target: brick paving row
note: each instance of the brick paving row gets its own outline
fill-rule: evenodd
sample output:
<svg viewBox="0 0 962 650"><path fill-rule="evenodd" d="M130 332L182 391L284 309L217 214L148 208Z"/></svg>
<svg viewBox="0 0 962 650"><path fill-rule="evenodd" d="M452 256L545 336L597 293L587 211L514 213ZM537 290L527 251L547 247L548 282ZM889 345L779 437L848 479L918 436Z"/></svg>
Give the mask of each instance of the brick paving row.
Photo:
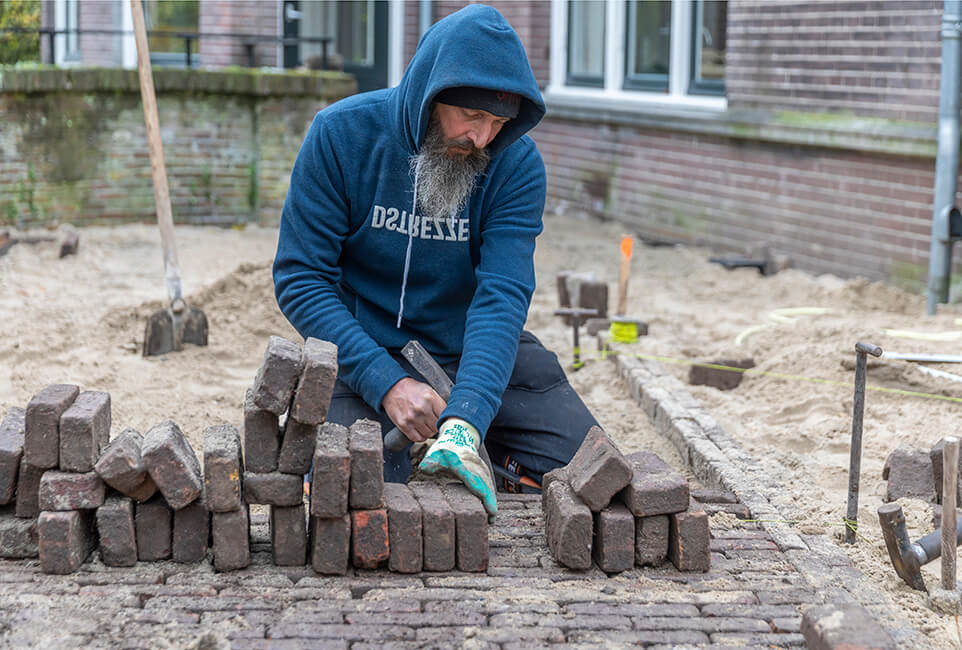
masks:
<svg viewBox="0 0 962 650"><path fill-rule="evenodd" d="M501 512L489 533L489 563L485 573L451 571L405 575L354 569L344 576L319 576L309 566L287 567L273 565L267 514L252 513L251 565L243 570L217 574L208 561L190 565L168 562L140 563L132 568L106 567L97 553L73 575L45 575L36 561L0 561L0 642L5 646L47 645L123 648L171 646L254 648L388 648L443 647L524 648L562 644L578 647L636 645L667 648L687 644L727 646L803 647L800 606L822 602L814 587L802 576L765 531L750 524L734 529L712 526L711 569L706 573L681 573L669 563L656 567L635 568L610 577L600 570L574 571L556 564L547 550L539 495L500 495Z"/></svg>

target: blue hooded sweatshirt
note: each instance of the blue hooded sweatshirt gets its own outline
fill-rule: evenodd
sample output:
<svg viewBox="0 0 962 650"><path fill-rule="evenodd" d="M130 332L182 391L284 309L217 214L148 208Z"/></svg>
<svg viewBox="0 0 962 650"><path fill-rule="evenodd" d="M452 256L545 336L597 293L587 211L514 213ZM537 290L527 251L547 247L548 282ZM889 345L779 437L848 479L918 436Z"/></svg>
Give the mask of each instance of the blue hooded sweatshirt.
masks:
<svg viewBox="0 0 962 650"><path fill-rule="evenodd" d="M484 435L497 412L514 364L520 335L535 285L533 258L536 236L541 232L546 186L543 162L532 140L524 134L540 122L546 109L520 39L505 19L493 8L473 4L439 21L425 33L398 87L360 94L335 103L317 114L298 153L282 215L274 268L275 293L281 310L302 336L329 340L338 346L339 377L378 412L389 389L407 374L390 355L415 338L441 363L461 359L452 395L439 420L457 416L473 424ZM470 86L515 93L522 97L518 116L508 121L488 147L492 158L461 213L445 219L422 218L414 209L414 177L409 162L424 142L434 97L447 87Z"/></svg>

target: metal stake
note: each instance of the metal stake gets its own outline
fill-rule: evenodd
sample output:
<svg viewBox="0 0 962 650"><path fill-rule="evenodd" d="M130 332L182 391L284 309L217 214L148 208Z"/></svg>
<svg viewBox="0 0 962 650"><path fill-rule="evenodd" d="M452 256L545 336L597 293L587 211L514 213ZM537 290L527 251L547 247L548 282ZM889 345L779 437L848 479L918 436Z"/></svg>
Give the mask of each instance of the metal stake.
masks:
<svg viewBox="0 0 962 650"><path fill-rule="evenodd" d="M879 357L883 353L881 348L872 344L857 342L855 346L857 355L856 360L856 365L852 431L850 455L850 467L845 542L851 544L856 542L861 452L861 443L863 420L867 354Z"/></svg>
<svg viewBox="0 0 962 650"><path fill-rule="evenodd" d="M942 588L947 591L954 591L956 586L956 566L957 552L956 527L957 517L956 513L958 482L959 437L946 437L943 449L943 473L942 526L941 544L942 550L941 572L942 576Z"/></svg>

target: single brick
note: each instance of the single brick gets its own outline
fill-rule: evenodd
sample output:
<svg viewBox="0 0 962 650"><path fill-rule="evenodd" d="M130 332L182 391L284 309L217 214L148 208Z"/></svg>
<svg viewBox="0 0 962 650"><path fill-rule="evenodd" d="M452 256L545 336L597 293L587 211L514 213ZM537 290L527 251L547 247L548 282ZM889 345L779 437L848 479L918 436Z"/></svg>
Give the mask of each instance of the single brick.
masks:
<svg viewBox="0 0 962 650"><path fill-rule="evenodd" d="M596 310L595 318L607 318L608 314L608 287L607 283L599 281L588 281L580 283L577 298L577 307Z"/></svg>
<svg viewBox="0 0 962 650"><path fill-rule="evenodd" d="M173 561L183 563L193 563L200 562L206 559L210 536L210 512L204 499L198 499L186 506L173 512L172 535L172 549L171 556Z"/></svg>
<svg viewBox="0 0 962 650"><path fill-rule="evenodd" d="M12 507L0 509L0 558L17 559L36 558L38 553L36 520L15 517Z"/></svg>
<svg viewBox="0 0 962 650"><path fill-rule="evenodd" d="M388 515L389 545L390 549L389 570L402 573L416 573L422 570L422 524L421 507L408 486L400 483L388 483L384 485L383 495L384 505Z"/></svg>
<svg viewBox="0 0 962 650"><path fill-rule="evenodd" d="M313 569L319 574L343 575L347 573L349 564L351 541L351 515L345 514L338 517L328 518L310 517L310 561Z"/></svg>
<svg viewBox="0 0 962 650"><path fill-rule="evenodd" d="M203 440L204 466L204 499L210 512L227 512L237 510L243 505L242 488L243 463L239 431L233 426L227 424L209 427L204 431Z"/></svg>
<svg viewBox="0 0 962 650"><path fill-rule="evenodd" d="M352 525L351 556L353 565L358 568L373 569L388 561L390 554L387 512L383 508L372 510L352 510L350 514Z"/></svg>
<svg viewBox="0 0 962 650"><path fill-rule="evenodd" d="M621 491L620 498L635 517L644 517L685 511L689 507L690 492L687 480L679 473L673 469L652 452L641 451L626 456L633 470L631 482Z"/></svg>
<svg viewBox="0 0 962 650"><path fill-rule="evenodd" d="M277 463L278 471L286 473L303 475L310 471L316 441L318 434L318 425L304 424L288 418L284 429Z"/></svg>
<svg viewBox="0 0 962 650"><path fill-rule="evenodd" d="M292 399L294 389L303 368L302 350L298 344L278 336L271 336L265 354L263 362L256 375L253 387L253 397L257 407L271 412L279 416L287 411Z"/></svg>
<svg viewBox="0 0 962 650"><path fill-rule="evenodd" d="M25 420L25 409L18 407L12 407L7 412L0 425L0 505L8 504L14 499L18 478L21 459L23 455Z"/></svg>
<svg viewBox="0 0 962 650"><path fill-rule="evenodd" d="M100 457L102 451L107 445L110 437L111 419L111 411L110 394L99 391L85 391L80 393L68 409L60 417L60 469L65 471L84 472L91 472Z"/></svg>
<svg viewBox="0 0 962 650"><path fill-rule="evenodd" d="M108 566L127 567L136 565L138 557L134 518L134 502L128 497L114 495L107 498L102 506L97 509L96 520L100 541L100 552L103 563Z"/></svg>
<svg viewBox="0 0 962 650"><path fill-rule="evenodd" d="M842 604L828 604L811 607L804 612L801 624L801 631L807 646L814 650L829 650L845 648L871 650L893 650L898 646L884 628L872 616L867 610L857 603L844 603Z"/></svg>
<svg viewBox="0 0 962 650"><path fill-rule="evenodd" d="M271 412L258 408L254 402L252 389L247 389L244 407L243 436L244 440L244 460L246 469L257 472L270 472L277 470L277 465L279 446L279 427L278 416Z"/></svg>
<svg viewBox="0 0 962 650"><path fill-rule="evenodd" d="M639 566L658 566L664 563L667 558L668 550L670 525L668 515L656 515L654 516L637 518L635 524L635 564Z"/></svg>
<svg viewBox="0 0 962 650"><path fill-rule="evenodd" d="M244 496L246 504L262 504L278 506L292 506L301 504L303 500L303 479L302 475L286 474L278 472L263 473L244 472Z"/></svg>
<svg viewBox="0 0 962 650"><path fill-rule="evenodd" d="M151 497L156 488L146 471L141 451L143 439L140 433L131 428L127 428L108 444L94 468L107 485L126 495L143 501ZM150 493L146 494L148 485L153 487Z"/></svg>
<svg viewBox="0 0 962 650"><path fill-rule="evenodd" d="M245 506L236 511L224 513L212 513L212 531L214 566L217 571L227 571L241 569L249 566L251 560L250 547L249 507Z"/></svg>
<svg viewBox="0 0 962 650"><path fill-rule="evenodd" d="M303 369L297 384L291 410L291 416L294 420L307 424L320 425L325 421L338 371L337 358L338 347L331 342L309 337L305 341L303 352Z"/></svg>
<svg viewBox="0 0 962 650"><path fill-rule="evenodd" d="M95 509L103 504L105 496L105 486L97 472L76 473L55 471L51 470L44 473L39 486L39 505L42 511L61 511Z"/></svg>
<svg viewBox="0 0 962 650"><path fill-rule="evenodd" d="M548 472L543 475L541 487L542 489L542 494L541 503L543 512L546 511L546 504L548 489L553 482L560 481L568 483L568 470L567 466L563 466L554 469Z"/></svg>
<svg viewBox="0 0 962 650"><path fill-rule="evenodd" d="M306 562L308 541L307 536L305 507L301 504L291 507L271 506L269 522L272 548L273 561L276 566L303 566Z"/></svg>
<svg viewBox="0 0 962 650"><path fill-rule="evenodd" d="M688 381L692 385L708 385L721 390L731 390L738 386L741 382L745 373L734 370L728 370L708 366L722 366L730 368L748 369L754 368L756 364L752 358L742 359L722 359L705 362L709 365L690 365Z"/></svg>
<svg viewBox="0 0 962 650"><path fill-rule="evenodd" d="M699 503L692 500L688 511L669 515L669 543L668 556L679 571L694 571L707 572L710 568L710 541L709 518L707 514Z"/></svg>
<svg viewBox="0 0 962 650"><path fill-rule="evenodd" d="M421 507L422 516L423 554L423 568L428 571L450 571L456 566L456 525L454 512L438 485L431 482L415 482L408 485Z"/></svg>
<svg viewBox="0 0 962 650"><path fill-rule="evenodd" d="M326 423L319 427L314 456L310 503L310 516L325 518L338 517L348 512L351 458L348 448L348 428L334 423Z"/></svg>
<svg viewBox="0 0 962 650"><path fill-rule="evenodd" d="M354 509L372 509L382 506L383 480L383 445L380 423L367 419L361 419L351 424L348 444L351 457L350 484L350 507Z"/></svg>
<svg viewBox="0 0 962 650"><path fill-rule="evenodd" d="M143 561L154 561L170 559L172 551L172 511L162 496L158 494L146 502L137 504L135 511L135 526L138 560Z"/></svg>
<svg viewBox="0 0 962 650"><path fill-rule="evenodd" d="M474 495L461 483L449 483L442 486L442 491L455 513L456 531L457 566L460 571L473 572L486 571L488 564L488 523L487 514L479 498Z"/></svg>
<svg viewBox="0 0 962 650"><path fill-rule="evenodd" d="M546 506L544 512L547 543L552 556L559 564L574 569L590 569L592 558L592 512L566 481L556 480L551 483L545 498Z"/></svg>
<svg viewBox="0 0 962 650"><path fill-rule="evenodd" d="M890 502L903 497L919 498L931 502L936 502L936 492L933 465L929 454L922 450L900 446L890 453L883 469L883 478L888 480L885 501Z"/></svg>
<svg viewBox="0 0 962 650"><path fill-rule="evenodd" d="M943 451L945 444L945 439L943 438L936 443L929 453L932 466L934 484L936 495L936 503L941 504L943 497ZM962 503L962 472L960 471L958 480L957 499L957 504ZM960 458L959 466L961 471L962 469L962 458ZM884 478L888 478L887 472Z"/></svg>
<svg viewBox="0 0 962 650"><path fill-rule="evenodd" d="M696 488L690 490L691 497L703 504L709 503L720 504L738 504L738 497L733 493L726 490L710 488Z"/></svg>
<svg viewBox="0 0 962 650"><path fill-rule="evenodd" d="M17 517L34 518L40 514L39 497L39 488L42 477L46 470L23 461L21 461L17 487L16 508L15 512Z"/></svg>
<svg viewBox="0 0 962 650"><path fill-rule="evenodd" d="M627 570L634 566L635 554L635 519L631 512L622 504L615 502L594 515L593 557L599 568L608 573L615 573Z"/></svg>
<svg viewBox="0 0 962 650"><path fill-rule="evenodd" d="M24 461L42 470L59 466L60 443L59 434L60 417L75 400L80 391L76 385L57 384L48 386L35 395L26 406L25 421Z"/></svg>
<svg viewBox="0 0 962 650"><path fill-rule="evenodd" d="M174 422L168 420L153 427L145 434L142 449L143 460L148 473L171 508L176 510L189 504L201 495L203 487L200 464L194 452L182 431Z"/></svg>
<svg viewBox="0 0 962 650"><path fill-rule="evenodd" d="M93 524L93 511L75 511L61 512L41 512L37 521L38 549L42 572L50 574L69 574L78 569L89 556L95 546L95 534Z"/></svg>
<svg viewBox="0 0 962 650"><path fill-rule="evenodd" d="M613 496L623 489L631 481L632 469L628 462L603 430L595 425L589 431L568 466L568 474L569 482L573 490L592 511L596 512L607 506Z"/></svg>

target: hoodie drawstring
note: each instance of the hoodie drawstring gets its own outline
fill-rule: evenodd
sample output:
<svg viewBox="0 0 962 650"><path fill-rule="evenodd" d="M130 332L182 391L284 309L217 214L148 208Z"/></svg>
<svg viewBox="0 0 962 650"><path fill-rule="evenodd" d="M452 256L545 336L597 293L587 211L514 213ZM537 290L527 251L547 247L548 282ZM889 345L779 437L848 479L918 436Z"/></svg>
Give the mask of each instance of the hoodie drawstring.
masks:
<svg viewBox="0 0 962 650"><path fill-rule="evenodd" d="M401 287L399 308L396 326L400 330L404 308L404 300L409 270L413 239L413 226L416 216L418 179L422 162L419 159L415 166L414 191L413 203L408 226L408 239Z"/></svg>

